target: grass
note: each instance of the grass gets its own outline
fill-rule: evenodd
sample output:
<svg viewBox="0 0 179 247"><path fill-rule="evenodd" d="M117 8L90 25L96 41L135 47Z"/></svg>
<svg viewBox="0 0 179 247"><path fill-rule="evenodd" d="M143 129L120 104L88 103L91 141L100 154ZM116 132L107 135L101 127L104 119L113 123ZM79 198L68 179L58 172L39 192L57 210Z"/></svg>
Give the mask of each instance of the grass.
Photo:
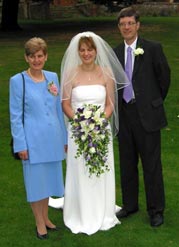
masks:
<svg viewBox="0 0 179 247"><path fill-rule="evenodd" d="M139 195L140 209L139 213L132 216L127 219L122 220L122 224L106 232L99 232L89 237L83 234L73 235L64 225L61 211L49 207L49 211L52 221L61 227L61 231L50 233L50 239L46 241L37 240L35 236L35 228L34 219L30 208L27 202L24 188L21 163L12 159L10 152L9 146L10 138L8 100L8 82L10 76L27 68L23 55L24 52L23 47L25 41L32 36L39 36L47 40L49 48L49 57L45 69L56 71L59 75L60 67L60 62L64 52L71 38L77 33L86 30L94 31L105 39L112 46L116 45L122 40L118 32L115 19L111 18L104 18L72 20L64 25L63 21L40 23L25 22L20 23L24 30L17 33L12 32L8 33L0 32L0 52L1 56L0 61L0 160L0 218L1 222L0 227L0 245L4 247L38 246L63 247L96 247L100 246L138 247L152 247L156 246L161 247L178 247L179 239L178 233L179 219L179 165L179 138L179 53L178 49L179 37L179 18L175 17L143 17L141 29L140 33L143 37L161 42L171 68L172 74L172 83L165 103L168 120L168 127L162 131L162 150L163 170L165 183L166 199L165 224L156 229L150 227L146 210L144 187L141 166L139 166L140 176L140 191ZM121 196L118 161L118 149L117 142L115 139L114 144L116 167L116 190L117 204L121 205ZM65 172L65 163L64 165L64 174Z"/></svg>

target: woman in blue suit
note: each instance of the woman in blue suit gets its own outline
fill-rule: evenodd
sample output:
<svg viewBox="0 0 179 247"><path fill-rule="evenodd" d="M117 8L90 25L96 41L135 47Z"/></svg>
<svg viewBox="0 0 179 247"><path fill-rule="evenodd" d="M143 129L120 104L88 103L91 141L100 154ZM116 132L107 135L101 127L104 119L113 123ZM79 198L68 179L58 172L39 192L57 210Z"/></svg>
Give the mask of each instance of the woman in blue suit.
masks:
<svg viewBox="0 0 179 247"><path fill-rule="evenodd" d="M57 230L57 227L52 223L48 217L48 201L50 196L62 197L64 193L64 187L62 169L62 161L65 157L65 152L67 140L66 137L66 130L63 117L63 113L61 107L59 92L59 84L57 74L53 72L43 70L43 68L47 59L47 47L46 43L43 39L35 37L27 41L25 45L25 59L29 66L27 70L17 74L10 78L10 112L11 130L14 142L14 152L18 152L19 156L22 159L24 179L27 196L27 201L30 202L33 213L35 217L36 225L36 233L38 238L43 239L47 239L48 237L47 230ZM25 86L23 89L23 76L25 82ZM25 96L24 105L23 104L23 95Z"/></svg>

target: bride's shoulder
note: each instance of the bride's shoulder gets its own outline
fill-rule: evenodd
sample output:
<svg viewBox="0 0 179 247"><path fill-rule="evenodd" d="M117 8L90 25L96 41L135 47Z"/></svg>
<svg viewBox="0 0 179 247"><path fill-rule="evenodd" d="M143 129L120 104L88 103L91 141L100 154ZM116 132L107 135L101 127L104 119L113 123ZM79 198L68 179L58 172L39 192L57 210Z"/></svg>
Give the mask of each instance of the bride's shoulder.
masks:
<svg viewBox="0 0 179 247"><path fill-rule="evenodd" d="M109 81L109 79L113 78L113 74L110 68L108 67L104 67L98 66L98 70L99 72L103 77L106 83L106 81Z"/></svg>
<svg viewBox="0 0 179 247"><path fill-rule="evenodd" d="M99 66L99 64L97 68L98 70L99 71L100 71L106 74L111 74L112 72L110 68L105 66L103 67L104 66Z"/></svg>

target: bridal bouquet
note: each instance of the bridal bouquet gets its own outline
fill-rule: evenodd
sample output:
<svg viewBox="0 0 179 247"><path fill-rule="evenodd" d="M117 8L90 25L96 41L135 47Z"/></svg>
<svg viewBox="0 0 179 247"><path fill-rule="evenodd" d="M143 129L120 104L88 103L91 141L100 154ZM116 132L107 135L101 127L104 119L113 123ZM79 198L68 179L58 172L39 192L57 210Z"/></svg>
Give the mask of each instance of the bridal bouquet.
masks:
<svg viewBox="0 0 179 247"><path fill-rule="evenodd" d="M69 121L71 122L72 137L77 145L77 152L75 158L77 158L83 155L86 165L88 168L90 176L94 174L98 177L103 173L110 170L108 165L106 161L108 156L108 145L110 141L110 137L111 133L108 127L108 121L105 117L105 113L101 110L101 106L89 104L87 105L85 104L82 108L78 108L73 119Z"/></svg>

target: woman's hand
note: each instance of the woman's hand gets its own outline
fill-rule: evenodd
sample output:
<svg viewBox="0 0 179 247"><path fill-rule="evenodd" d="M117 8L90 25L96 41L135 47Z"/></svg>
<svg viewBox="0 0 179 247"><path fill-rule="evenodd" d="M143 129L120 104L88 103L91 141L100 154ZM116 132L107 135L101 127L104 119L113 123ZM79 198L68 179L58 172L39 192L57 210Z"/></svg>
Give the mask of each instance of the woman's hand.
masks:
<svg viewBox="0 0 179 247"><path fill-rule="evenodd" d="M28 152L29 151L26 150L18 152L18 154L21 160L28 160L29 159L28 156Z"/></svg>

